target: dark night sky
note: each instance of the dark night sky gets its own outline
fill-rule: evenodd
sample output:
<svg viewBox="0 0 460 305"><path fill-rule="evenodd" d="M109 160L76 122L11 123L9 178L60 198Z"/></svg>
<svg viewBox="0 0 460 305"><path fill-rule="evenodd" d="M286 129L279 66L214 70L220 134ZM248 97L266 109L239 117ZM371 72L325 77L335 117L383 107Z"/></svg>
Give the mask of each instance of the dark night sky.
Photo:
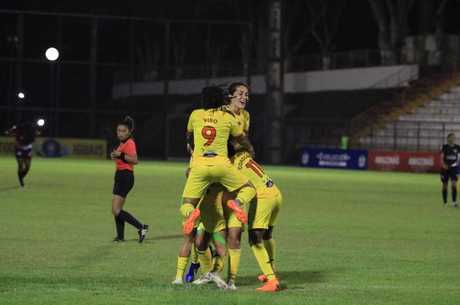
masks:
<svg viewBox="0 0 460 305"><path fill-rule="evenodd" d="M213 19L224 19L233 20L237 19L252 20L257 16L261 16L260 11L266 1L258 0L247 1L243 0L212 0L190 1L177 0L161 1L142 0L134 1L105 0L92 2L80 1L58 1L54 0L32 1L14 1L8 0L0 2L0 8L8 9L33 10L60 12L92 13L99 14L137 16L159 18L185 18L195 19L199 17ZM335 45L335 51L339 51L359 49L377 49L377 28L367 0L348 0L341 19ZM457 20L460 12L460 1L450 0L446 11L445 28L446 32L460 34L460 27ZM317 44L312 40L300 51L305 52L313 52L317 51ZM415 10L411 15L411 33L417 32L417 14ZM288 5L292 5L293 1L284 1Z"/></svg>

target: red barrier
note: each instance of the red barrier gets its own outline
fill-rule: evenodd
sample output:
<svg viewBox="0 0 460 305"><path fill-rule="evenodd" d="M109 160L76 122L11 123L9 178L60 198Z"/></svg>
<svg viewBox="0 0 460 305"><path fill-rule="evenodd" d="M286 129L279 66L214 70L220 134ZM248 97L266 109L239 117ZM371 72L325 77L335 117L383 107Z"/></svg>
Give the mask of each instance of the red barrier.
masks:
<svg viewBox="0 0 460 305"><path fill-rule="evenodd" d="M440 154L431 152L400 152L378 151L374 151L370 150L368 156L368 168L371 170L398 171L411 172L439 172L441 167Z"/></svg>

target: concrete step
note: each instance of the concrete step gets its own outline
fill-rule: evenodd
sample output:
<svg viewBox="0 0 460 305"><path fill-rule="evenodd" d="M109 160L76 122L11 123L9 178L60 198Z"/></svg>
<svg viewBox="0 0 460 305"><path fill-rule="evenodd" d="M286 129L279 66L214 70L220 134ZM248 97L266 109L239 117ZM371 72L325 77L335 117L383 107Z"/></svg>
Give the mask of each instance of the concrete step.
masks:
<svg viewBox="0 0 460 305"><path fill-rule="evenodd" d="M424 138L402 137L396 137L398 138L390 137L376 137L372 138L367 136L366 138L362 138L360 142L364 144L376 144L382 146L386 145L390 147L394 146L395 144L399 146L400 145L409 145L417 147L417 146L430 147L434 147L438 149L444 144L445 140L444 138Z"/></svg>
<svg viewBox="0 0 460 305"><path fill-rule="evenodd" d="M449 92L444 93L439 96L438 99L441 100L449 101L450 100L459 100L460 98L460 92L453 92L449 91Z"/></svg>
<svg viewBox="0 0 460 305"><path fill-rule="evenodd" d="M439 100L435 99L427 103L426 106L433 107L445 108L448 107L456 108L460 107L460 100L454 99L456 100Z"/></svg>
<svg viewBox="0 0 460 305"><path fill-rule="evenodd" d="M412 114L422 115L420 114L431 115L441 115L456 116L460 116L460 107L453 108L449 108L429 107L423 107L418 109Z"/></svg>
<svg viewBox="0 0 460 305"><path fill-rule="evenodd" d="M399 121L405 121L426 122L430 122L449 123L460 123L460 118L459 116L439 115L432 115L418 114L415 114L411 115L403 115L399 117Z"/></svg>
<svg viewBox="0 0 460 305"><path fill-rule="evenodd" d="M393 123L388 123L383 129L393 130L396 123L396 128L399 129L419 129L444 130L442 129L449 130L460 130L460 123L438 122L417 122L411 121L403 122L405 121L401 121Z"/></svg>

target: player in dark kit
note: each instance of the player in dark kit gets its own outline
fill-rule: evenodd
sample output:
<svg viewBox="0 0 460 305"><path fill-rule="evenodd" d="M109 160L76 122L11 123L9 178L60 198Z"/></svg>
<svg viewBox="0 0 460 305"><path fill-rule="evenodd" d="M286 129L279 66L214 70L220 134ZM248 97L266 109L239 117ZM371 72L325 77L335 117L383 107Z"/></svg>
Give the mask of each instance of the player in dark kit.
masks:
<svg viewBox="0 0 460 305"><path fill-rule="evenodd" d="M111 159L115 161L116 165L116 171L114 181L112 204L112 213L115 219L117 235L114 240L116 242L120 242L124 241L124 223L127 222L133 226L138 230L139 239L139 243L143 242L148 231L148 225L143 224L136 219L133 215L123 209L127 195L134 185L134 165L138 164L137 154L135 142L132 138L132 133L134 129L134 120L130 117L126 117L123 121L118 123L117 130L117 136L120 140L120 144L111 154Z"/></svg>
<svg viewBox="0 0 460 305"><path fill-rule="evenodd" d="M39 132L33 124L29 122L25 122L13 126L12 128L5 132L8 135L15 137L15 156L17 161L18 167L18 171L17 173L19 182L22 188L24 186L24 179L28 173L31 167L32 153L32 146L34 142L37 135L39 135Z"/></svg>
<svg viewBox="0 0 460 305"><path fill-rule="evenodd" d="M447 204L448 188L448 184L449 180L451 181L452 203L453 207L458 207L457 202L457 185L458 175L457 177L460 148L460 145L455 144L455 134L451 133L447 136L447 144L443 145L441 151L441 163L442 167L441 171L442 191L443 200L445 207Z"/></svg>

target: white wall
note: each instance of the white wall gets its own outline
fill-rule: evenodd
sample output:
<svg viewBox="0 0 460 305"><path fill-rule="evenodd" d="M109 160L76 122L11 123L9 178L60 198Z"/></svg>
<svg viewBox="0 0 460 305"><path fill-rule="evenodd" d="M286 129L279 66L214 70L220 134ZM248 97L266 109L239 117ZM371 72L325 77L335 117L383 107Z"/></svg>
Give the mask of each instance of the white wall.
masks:
<svg viewBox="0 0 460 305"><path fill-rule="evenodd" d="M321 71L316 71L285 74L285 93L302 93L322 91L347 90L367 89L376 88L392 88L407 85L407 81L418 78L419 69L417 65L403 65L399 66L377 67ZM239 77L204 79L173 80L169 82L169 93L181 95L199 94L204 86L212 84L219 84L230 83L236 81L245 81L246 77ZM112 93L114 99L131 96L162 95L164 83L150 81L148 82L137 82L132 84L132 89L128 83L113 86ZM261 75L256 75L251 77L251 92L254 94L264 94L266 90L265 76Z"/></svg>

